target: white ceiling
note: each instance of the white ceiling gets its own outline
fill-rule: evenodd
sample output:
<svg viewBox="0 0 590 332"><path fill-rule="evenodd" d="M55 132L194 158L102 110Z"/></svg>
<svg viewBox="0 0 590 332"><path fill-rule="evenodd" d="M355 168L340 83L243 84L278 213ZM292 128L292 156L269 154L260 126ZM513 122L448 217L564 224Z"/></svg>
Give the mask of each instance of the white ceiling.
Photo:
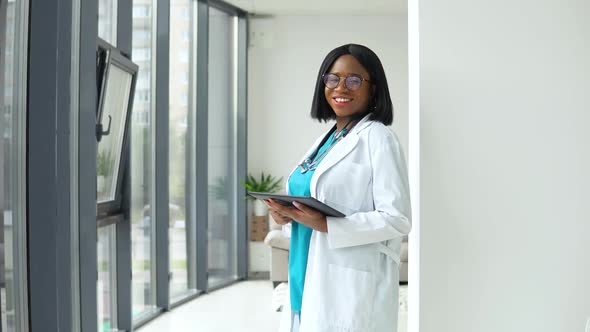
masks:
<svg viewBox="0 0 590 332"><path fill-rule="evenodd" d="M407 10L407 0L225 0L228 2L251 13L261 15L322 15L320 14L375 15L406 14Z"/></svg>

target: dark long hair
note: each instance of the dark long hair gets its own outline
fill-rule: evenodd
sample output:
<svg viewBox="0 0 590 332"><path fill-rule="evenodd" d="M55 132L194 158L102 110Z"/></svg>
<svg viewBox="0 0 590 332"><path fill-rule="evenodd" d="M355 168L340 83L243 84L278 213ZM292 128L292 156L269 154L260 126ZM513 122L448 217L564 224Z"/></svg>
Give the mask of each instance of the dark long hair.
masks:
<svg viewBox="0 0 590 332"><path fill-rule="evenodd" d="M380 122L386 125L390 125L393 121L393 107L384 70L380 60L374 52L365 46L356 44L348 44L336 48L327 55L321 65L317 77L311 111L311 117L320 121L326 122L331 119L336 119L336 115L326 100L324 92L325 87L323 81L323 75L326 74L336 60L343 55L352 55L366 69L369 74L372 85L375 86L375 91L372 97L367 111L361 115L371 113L369 119Z"/></svg>

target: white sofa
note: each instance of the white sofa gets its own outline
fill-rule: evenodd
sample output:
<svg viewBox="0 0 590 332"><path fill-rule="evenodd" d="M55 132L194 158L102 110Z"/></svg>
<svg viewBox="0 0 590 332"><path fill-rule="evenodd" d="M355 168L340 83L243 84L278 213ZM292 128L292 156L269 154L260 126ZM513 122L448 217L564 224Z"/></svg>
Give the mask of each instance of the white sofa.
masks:
<svg viewBox="0 0 590 332"><path fill-rule="evenodd" d="M289 257L290 237L287 236L282 229L282 226L277 224L269 213L268 221L269 219L269 232L266 236L264 242L271 247L270 258L270 278L275 288L279 283L288 281L288 267Z"/></svg>

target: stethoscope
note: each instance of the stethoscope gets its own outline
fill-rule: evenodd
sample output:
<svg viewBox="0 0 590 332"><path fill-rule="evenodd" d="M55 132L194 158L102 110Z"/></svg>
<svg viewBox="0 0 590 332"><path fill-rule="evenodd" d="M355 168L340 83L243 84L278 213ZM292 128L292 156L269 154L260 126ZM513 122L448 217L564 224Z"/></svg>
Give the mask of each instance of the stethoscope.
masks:
<svg viewBox="0 0 590 332"><path fill-rule="evenodd" d="M336 134L333 139L329 146L319 155L317 155L322 146L323 146L337 129L336 125L331 129L316 148L312 154L303 160L304 161L297 166L301 169L301 173L304 174L309 171L315 170L320 162L327 154L333 147L337 143L345 137L356 124L357 123L353 124L351 128L347 129L348 125L354 120L350 120L339 133Z"/></svg>

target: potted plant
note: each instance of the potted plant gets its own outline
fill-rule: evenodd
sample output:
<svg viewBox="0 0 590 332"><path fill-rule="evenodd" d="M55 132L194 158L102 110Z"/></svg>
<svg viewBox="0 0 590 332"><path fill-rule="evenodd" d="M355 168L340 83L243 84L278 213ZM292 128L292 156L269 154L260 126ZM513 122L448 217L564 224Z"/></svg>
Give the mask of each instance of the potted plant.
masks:
<svg viewBox="0 0 590 332"><path fill-rule="evenodd" d="M248 190L254 192L260 192L273 193L278 191L282 186L283 177L277 179L277 178L269 174L265 175L263 171L259 179L254 178L251 174L248 175L246 181L240 181L244 186ZM257 216L264 216L268 213L267 206L260 200L256 200L254 197L247 195L245 199L254 200L254 214Z"/></svg>

